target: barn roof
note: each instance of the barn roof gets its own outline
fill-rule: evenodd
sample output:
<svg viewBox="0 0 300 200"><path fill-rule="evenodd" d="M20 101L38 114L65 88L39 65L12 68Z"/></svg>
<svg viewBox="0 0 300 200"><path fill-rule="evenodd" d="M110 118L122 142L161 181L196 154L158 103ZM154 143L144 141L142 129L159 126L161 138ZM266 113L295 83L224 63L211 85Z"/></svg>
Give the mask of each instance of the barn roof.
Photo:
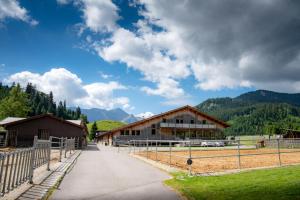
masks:
<svg viewBox="0 0 300 200"><path fill-rule="evenodd" d="M131 123L126 125L112 130L107 132L107 133L111 133L128 128L129 128L145 123L155 119L169 115L183 110L188 110L206 118L216 123L221 125L226 128L230 126L227 123L217 119L211 116L200 111L194 107L187 105L182 107L168 111L157 115L151 116L153 117L148 118L135 122Z"/></svg>
<svg viewBox="0 0 300 200"><path fill-rule="evenodd" d="M12 117L8 117L6 118L1 121L0 120L0 125L2 125L13 122L25 119L26 118Z"/></svg>
<svg viewBox="0 0 300 200"><path fill-rule="evenodd" d="M82 124L82 120L65 120L67 121L75 124L80 125Z"/></svg>
<svg viewBox="0 0 300 200"><path fill-rule="evenodd" d="M83 128L81 121L82 120L64 120L54 116L51 114L41 114L43 115L32 116L34 117L23 118L9 117L1 121L0 120L0 125L3 126L8 126L17 124L22 123L36 119L42 118L45 117L49 117L62 122L65 123L76 126L82 128Z"/></svg>

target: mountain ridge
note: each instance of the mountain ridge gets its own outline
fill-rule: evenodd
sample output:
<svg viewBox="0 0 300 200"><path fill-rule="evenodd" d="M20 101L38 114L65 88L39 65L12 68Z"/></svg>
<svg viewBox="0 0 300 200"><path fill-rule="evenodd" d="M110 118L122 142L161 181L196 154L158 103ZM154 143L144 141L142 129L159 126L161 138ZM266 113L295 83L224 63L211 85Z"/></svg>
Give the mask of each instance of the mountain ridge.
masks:
<svg viewBox="0 0 300 200"><path fill-rule="evenodd" d="M265 90L257 90L242 94L233 98L228 97L216 98L210 98L195 107L200 110L231 124L230 128L226 129L226 133L229 135L262 134L270 134L279 133L279 130L290 128L300 130L300 93L289 94L287 93L281 93Z"/></svg>
<svg viewBox="0 0 300 200"><path fill-rule="evenodd" d="M126 123L131 123L140 120L140 118L136 117L132 114L129 114L120 108L111 109L109 110L97 108L92 108L88 109L81 109L81 113L82 113L87 116L88 120L88 121L93 122L93 121L106 120L120 121ZM75 109L75 107L71 107L70 109Z"/></svg>

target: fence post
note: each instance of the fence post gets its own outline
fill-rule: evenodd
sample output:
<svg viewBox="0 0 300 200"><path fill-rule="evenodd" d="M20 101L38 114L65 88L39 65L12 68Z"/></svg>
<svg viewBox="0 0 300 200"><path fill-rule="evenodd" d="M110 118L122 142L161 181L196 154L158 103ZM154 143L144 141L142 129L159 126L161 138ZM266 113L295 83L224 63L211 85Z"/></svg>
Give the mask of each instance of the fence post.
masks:
<svg viewBox="0 0 300 200"><path fill-rule="evenodd" d="M148 154L150 153L148 153L149 149L149 143L147 138L146 145L146 154L147 152L146 156L147 154L147 160L149 156Z"/></svg>
<svg viewBox="0 0 300 200"><path fill-rule="evenodd" d="M282 164L281 160L280 147L280 138L277 138L277 149L278 153L279 165L280 167Z"/></svg>
<svg viewBox="0 0 300 200"><path fill-rule="evenodd" d="M50 171L50 167L51 155L52 139L52 136L50 136L49 139L49 145L47 151L48 155L47 156L48 163L47 161L47 170Z"/></svg>
<svg viewBox="0 0 300 200"><path fill-rule="evenodd" d="M128 152L131 153L131 141L129 139L128 144Z"/></svg>
<svg viewBox="0 0 300 200"><path fill-rule="evenodd" d="M66 159L67 149L67 138L62 139L64 140L64 150L65 148L64 156Z"/></svg>
<svg viewBox="0 0 300 200"><path fill-rule="evenodd" d="M6 190L6 183L8 171L9 166L10 154L11 153L6 153L5 156L7 160L6 161L6 167L5 171L3 184L2 193L5 194Z"/></svg>
<svg viewBox="0 0 300 200"><path fill-rule="evenodd" d="M133 140L133 152L135 155L135 140Z"/></svg>
<svg viewBox="0 0 300 200"><path fill-rule="evenodd" d="M64 137L60 138L60 149L59 162L61 162L62 153L63 143L63 138Z"/></svg>
<svg viewBox="0 0 300 200"><path fill-rule="evenodd" d="M169 164L171 168L171 157L172 145L170 140L169 145Z"/></svg>
<svg viewBox="0 0 300 200"><path fill-rule="evenodd" d="M11 186L11 182L13 170L14 162L15 158L15 154L17 153L13 152L12 155L11 163L13 163L11 165L9 177L8 181L7 190L10 191Z"/></svg>
<svg viewBox="0 0 300 200"><path fill-rule="evenodd" d="M158 151L157 153L158 148L157 150L158 146L158 143L156 139L156 162L158 160L157 155Z"/></svg>
<svg viewBox="0 0 300 200"><path fill-rule="evenodd" d="M241 168L241 162L240 149L240 137L238 140L238 166L240 170Z"/></svg>
<svg viewBox="0 0 300 200"><path fill-rule="evenodd" d="M68 141L70 142L69 147L69 155L71 155L72 148L73 144L71 143L73 143L73 139L72 138Z"/></svg>
<svg viewBox="0 0 300 200"><path fill-rule="evenodd" d="M189 159L192 160L191 151L191 139L189 142ZM192 171L191 173L192 169L192 167L193 166L189 165L189 176L191 176L191 175Z"/></svg>
<svg viewBox="0 0 300 200"><path fill-rule="evenodd" d="M32 184L33 184L33 177L34 165L35 155L37 139L38 139L37 136L34 136L33 146L32 151L31 161L30 164L31 162L30 171L30 179L29 183ZM20 158L21 160L21 157Z"/></svg>

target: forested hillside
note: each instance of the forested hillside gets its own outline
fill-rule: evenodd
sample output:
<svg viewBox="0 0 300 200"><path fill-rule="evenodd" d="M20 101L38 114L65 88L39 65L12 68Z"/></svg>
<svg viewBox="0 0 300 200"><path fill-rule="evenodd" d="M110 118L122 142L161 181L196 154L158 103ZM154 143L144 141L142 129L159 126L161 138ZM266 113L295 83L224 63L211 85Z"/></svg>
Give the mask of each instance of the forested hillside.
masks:
<svg viewBox="0 0 300 200"><path fill-rule="evenodd" d="M81 110L78 106L75 110L67 109L66 102L59 101L57 105L52 98L54 98L52 92L48 94L39 91L30 83L27 84L26 88L22 88L18 85L13 84L12 86L8 86L0 84L0 119L8 117L25 117L38 115L47 113L51 113L60 118L65 119L82 119L86 121L86 115L81 114Z"/></svg>
<svg viewBox="0 0 300 200"><path fill-rule="evenodd" d="M291 94L279 93L263 90L258 90L258 91L246 93L234 98L221 98L209 99L198 105L197 108L220 119L228 122L232 126L226 130L226 133L230 135L269 134L275 134L280 133L282 129L300 129L300 94Z"/></svg>

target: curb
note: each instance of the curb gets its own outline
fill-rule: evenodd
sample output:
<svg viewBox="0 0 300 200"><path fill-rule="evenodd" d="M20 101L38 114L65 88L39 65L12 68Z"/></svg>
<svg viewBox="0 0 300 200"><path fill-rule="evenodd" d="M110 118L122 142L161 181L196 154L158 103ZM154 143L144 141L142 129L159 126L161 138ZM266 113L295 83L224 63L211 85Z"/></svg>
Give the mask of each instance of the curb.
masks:
<svg viewBox="0 0 300 200"><path fill-rule="evenodd" d="M79 150L74 153L71 157L67 159L63 162L46 178L39 184L36 184L31 187L23 193L16 199L18 200L37 200L48 199L56 188L58 187L63 178L67 172L74 164L81 153L81 150Z"/></svg>

